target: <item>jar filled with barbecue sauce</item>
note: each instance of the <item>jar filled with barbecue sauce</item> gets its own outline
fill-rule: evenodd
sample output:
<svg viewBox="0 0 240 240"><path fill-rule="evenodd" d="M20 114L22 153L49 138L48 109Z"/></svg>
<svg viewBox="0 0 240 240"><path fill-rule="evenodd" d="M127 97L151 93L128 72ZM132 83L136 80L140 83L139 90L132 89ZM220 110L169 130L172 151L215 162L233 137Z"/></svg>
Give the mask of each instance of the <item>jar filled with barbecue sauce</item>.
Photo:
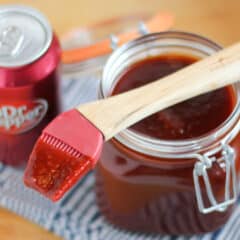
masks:
<svg viewBox="0 0 240 240"><path fill-rule="evenodd" d="M239 86L235 84L191 99L161 111L137 123L128 129L123 131L105 144L102 155L96 171L96 189L98 205L108 221L119 227L134 231L177 235L182 234L196 234L213 231L225 224L233 211L235 202L238 194L237 184L240 166L240 152L239 117L240 113ZM161 32L163 33L150 34L128 43L115 51L109 59L105 67L100 87L100 99L113 95L144 85L169 74L212 54L221 48L215 43L198 35L181 32Z"/></svg>

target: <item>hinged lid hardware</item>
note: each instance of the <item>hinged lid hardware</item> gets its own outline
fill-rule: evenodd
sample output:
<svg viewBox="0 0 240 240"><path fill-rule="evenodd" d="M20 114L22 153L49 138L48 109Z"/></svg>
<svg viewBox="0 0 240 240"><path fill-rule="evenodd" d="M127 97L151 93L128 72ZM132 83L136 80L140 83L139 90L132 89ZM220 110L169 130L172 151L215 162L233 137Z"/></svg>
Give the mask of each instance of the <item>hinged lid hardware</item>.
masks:
<svg viewBox="0 0 240 240"><path fill-rule="evenodd" d="M225 143L222 143L220 148L214 149L202 155L197 156L198 160L195 164L193 172L194 183L196 195L198 206L200 212L206 214L215 211L221 212L226 210L228 206L232 205L236 201L237 197L237 183L236 178L235 157L235 153L232 147ZM225 192L224 201L219 203L216 199L213 192L211 183L208 176L207 170L211 168L213 162L217 161L221 167L225 168L226 173L225 184ZM204 206L203 195L203 191L200 186L200 177L202 178L205 186L206 194L210 203L209 207ZM218 158L215 157L215 153L221 152L221 156Z"/></svg>
<svg viewBox="0 0 240 240"><path fill-rule="evenodd" d="M110 37L110 46L113 51L118 47L119 40L117 36L115 34L111 34ZM138 30L139 34L144 35L148 34L149 32L148 28L147 27L143 21L140 21L138 24Z"/></svg>

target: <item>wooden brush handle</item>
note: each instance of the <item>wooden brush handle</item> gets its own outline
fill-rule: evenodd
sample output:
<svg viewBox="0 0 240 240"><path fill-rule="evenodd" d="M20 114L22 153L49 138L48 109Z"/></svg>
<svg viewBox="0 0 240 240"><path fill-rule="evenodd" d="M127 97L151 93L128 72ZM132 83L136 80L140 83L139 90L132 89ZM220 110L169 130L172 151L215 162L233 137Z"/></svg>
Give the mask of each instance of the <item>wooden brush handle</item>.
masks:
<svg viewBox="0 0 240 240"><path fill-rule="evenodd" d="M3 208L0 208L0 236L1 240L63 240L62 238L57 236L52 233L51 233L39 226Z"/></svg>
<svg viewBox="0 0 240 240"><path fill-rule="evenodd" d="M215 54L189 66L175 73L165 77L159 80L136 89L105 99L81 106L77 109L97 127L101 130L105 137L106 141L122 130L128 127L150 115L158 111L201 94L211 91L236 82L240 79L240 42Z"/></svg>

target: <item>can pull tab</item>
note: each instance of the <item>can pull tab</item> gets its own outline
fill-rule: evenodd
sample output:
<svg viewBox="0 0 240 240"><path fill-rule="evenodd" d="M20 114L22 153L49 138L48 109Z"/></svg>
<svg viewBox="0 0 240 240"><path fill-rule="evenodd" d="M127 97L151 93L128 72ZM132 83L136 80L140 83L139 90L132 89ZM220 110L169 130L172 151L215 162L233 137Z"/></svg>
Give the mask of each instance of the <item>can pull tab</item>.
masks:
<svg viewBox="0 0 240 240"><path fill-rule="evenodd" d="M17 55L22 47L24 39L24 35L20 28L19 28L15 26L8 26L8 27L3 29L0 33L0 56L13 56Z"/></svg>
<svg viewBox="0 0 240 240"><path fill-rule="evenodd" d="M199 155L197 158L199 159L194 166L193 175L195 190L198 206L200 212L206 214L215 211L221 212L226 210L228 206L232 205L236 201L237 197L237 182L236 178L235 157L235 153L232 147L226 144L222 144L220 149L211 151L203 155ZM214 161L218 161L221 167L225 167L226 176L225 181L225 192L224 201L219 203L216 199L213 192L212 188L211 183L208 176L207 170L211 168ZM209 207L204 206L203 196L199 181L201 176L205 185L206 194L210 203ZM222 155L218 159L213 155L220 151Z"/></svg>

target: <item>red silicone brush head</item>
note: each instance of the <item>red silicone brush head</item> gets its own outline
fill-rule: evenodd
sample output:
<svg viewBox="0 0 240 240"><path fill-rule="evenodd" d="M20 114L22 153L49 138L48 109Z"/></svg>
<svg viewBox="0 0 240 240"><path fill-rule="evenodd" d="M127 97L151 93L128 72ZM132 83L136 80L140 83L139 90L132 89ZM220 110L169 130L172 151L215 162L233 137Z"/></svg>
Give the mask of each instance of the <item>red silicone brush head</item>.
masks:
<svg viewBox="0 0 240 240"><path fill-rule="evenodd" d="M103 134L76 110L71 110L60 115L54 120L44 129L42 134L35 145L28 162L24 177L24 181L27 186L36 190L52 200L57 201L84 175L95 166L96 163L100 156L103 143Z"/></svg>

